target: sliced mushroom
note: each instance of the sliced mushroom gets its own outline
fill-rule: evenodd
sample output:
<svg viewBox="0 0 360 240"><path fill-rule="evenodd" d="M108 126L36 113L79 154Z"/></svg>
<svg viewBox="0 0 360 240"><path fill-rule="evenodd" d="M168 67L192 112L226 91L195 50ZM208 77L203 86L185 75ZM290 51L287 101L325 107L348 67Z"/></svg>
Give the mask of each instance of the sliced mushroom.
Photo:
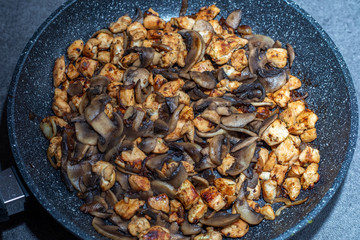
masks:
<svg viewBox="0 0 360 240"><path fill-rule="evenodd" d="M111 239L116 240L135 240L136 238L124 236L123 234L118 231L119 227L117 226L109 225L105 225L105 224L102 219L98 218L99 217L94 217L93 222L92 220L92 225L97 232Z"/></svg>
<svg viewBox="0 0 360 240"><path fill-rule="evenodd" d="M67 88L67 93L71 96L75 96L80 94L83 93L83 86L81 82L79 81L77 81L69 85L68 90Z"/></svg>
<svg viewBox="0 0 360 240"><path fill-rule="evenodd" d="M276 68L267 70L267 69L262 68L257 70L257 72L259 76L259 80L264 87L267 93L271 93L274 92L279 89L286 83L287 75L285 69L278 69Z"/></svg>
<svg viewBox="0 0 360 240"><path fill-rule="evenodd" d="M95 131L91 130L87 123L83 122L77 122L76 121L75 126L76 137L78 141L84 144L91 145L97 145L98 138L98 134Z"/></svg>
<svg viewBox="0 0 360 240"><path fill-rule="evenodd" d="M218 166L219 165L221 164L221 157L222 143L224 139L224 135L218 135L208 140L209 146L209 155L211 162Z"/></svg>
<svg viewBox="0 0 360 240"><path fill-rule="evenodd" d="M149 82L148 81L150 74L150 72L146 69L144 68L130 67L125 71L124 76L124 85L128 87L133 86L134 86L138 83L136 82L140 82L140 87L143 88L147 87Z"/></svg>
<svg viewBox="0 0 360 240"><path fill-rule="evenodd" d="M198 145L194 143L182 142L175 142L177 143L172 143L168 146L175 148L174 147L180 150L180 151L184 151L190 155L190 157L195 161L193 162L198 162L201 160L201 156L202 157L200 152L202 148Z"/></svg>
<svg viewBox="0 0 360 240"><path fill-rule="evenodd" d="M212 162L208 156L204 156L206 157L203 157L200 161L195 167L195 171L200 172L207 169L212 169L217 167L218 166L213 163Z"/></svg>
<svg viewBox="0 0 360 240"><path fill-rule="evenodd" d="M151 186L154 193L158 194L165 193L169 198L174 199L175 199L176 193L176 189L171 185L170 184L163 181L157 180L155 180L151 182Z"/></svg>
<svg viewBox="0 0 360 240"><path fill-rule="evenodd" d="M194 235L199 234L202 230L202 229L199 225L195 224L191 224L187 221L185 220L181 225L181 232L185 235Z"/></svg>
<svg viewBox="0 0 360 240"><path fill-rule="evenodd" d="M220 124L220 117L216 111L215 110L211 110L207 109L201 114L201 117L212 122L216 124Z"/></svg>
<svg viewBox="0 0 360 240"><path fill-rule="evenodd" d="M182 30L178 32L178 33L182 35L183 38L185 38L186 46L187 44L188 53L185 59L185 65L183 69L182 68L181 73L186 73L198 62L202 59L205 53L205 45L204 41L202 37L198 32L191 30Z"/></svg>
<svg viewBox="0 0 360 240"><path fill-rule="evenodd" d="M259 137L255 136L256 137L249 137L238 143L234 146L231 150L232 153L237 151L243 148L247 147L252 144L258 140L259 140Z"/></svg>
<svg viewBox="0 0 360 240"><path fill-rule="evenodd" d="M236 30L240 23L241 22L242 12L239 8L238 10L236 10L229 14L229 15L226 19L226 24L232 28Z"/></svg>
<svg viewBox="0 0 360 240"><path fill-rule="evenodd" d="M213 137L220 135L222 135L226 133L227 132L223 129L218 129L217 131L213 132L205 132L207 133L198 131L197 132L196 134L200 137L208 138Z"/></svg>
<svg viewBox="0 0 360 240"><path fill-rule="evenodd" d="M234 155L236 160L229 170L228 170L225 172L232 176L236 176L240 174L243 171L248 168L251 161L254 155L256 147L256 143L255 142L250 145L239 150L232 155Z"/></svg>
<svg viewBox="0 0 360 240"><path fill-rule="evenodd" d="M155 52L154 48L146 47L136 47L129 49L124 53L127 54L128 54L132 52L136 52L139 54L140 64L140 65L136 67L145 68L149 66L153 63L153 60Z"/></svg>
<svg viewBox="0 0 360 240"><path fill-rule="evenodd" d="M168 126L169 130L168 131L169 133L173 132L176 127L177 123L179 119L179 116L181 111L184 107L185 106L184 104L180 104L173 113L170 118Z"/></svg>
<svg viewBox="0 0 360 240"><path fill-rule="evenodd" d="M239 214L233 214L226 212L216 212L212 217L208 218L204 217L205 218L200 219L200 223L208 226L217 227L224 227L230 225L235 222L239 220L240 216Z"/></svg>
<svg viewBox="0 0 360 240"><path fill-rule="evenodd" d="M238 114L233 114L229 116L222 117L221 120L222 124L227 127L232 127L234 128L239 127L243 127L247 124L255 119L256 115L255 113L240 113Z"/></svg>
<svg viewBox="0 0 360 240"><path fill-rule="evenodd" d="M138 145L139 149L146 153L148 153L152 152L155 148L157 139L153 137L148 137L150 138L146 138L142 139L141 143Z"/></svg>
<svg viewBox="0 0 360 240"><path fill-rule="evenodd" d="M95 96L102 94L107 92L106 91L107 87L110 82L110 81L106 76L98 75L90 79L90 86L88 90L87 91L87 95L91 101Z"/></svg>
<svg viewBox="0 0 360 240"><path fill-rule="evenodd" d="M263 101L266 96L266 92L265 89L261 83L257 81L252 82L254 83L247 84L243 84L241 85L234 91L235 95L245 102L259 102Z"/></svg>
<svg viewBox="0 0 360 240"><path fill-rule="evenodd" d="M194 25L192 30L199 32L202 31L209 31L213 33L215 33L215 32L211 24L207 21L200 19L198 21L197 19Z"/></svg>
<svg viewBox="0 0 360 240"><path fill-rule="evenodd" d="M165 100L166 103L169 108L171 114L172 113L176 110L177 106L178 108L179 100L179 96L176 96L172 97L166 97Z"/></svg>
<svg viewBox="0 0 360 240"><path fill-rule="evenodd" d="M165 136L169 131L169 127L167 123L160 119L157 119L154 123L154 134L158 136Z"/></svg>
<svg viewBox="0 0 360 240"><path fill-rule="evenodd" d="M289 66L291 69L294 60L295 58L295 53L294 49L291 44L287 43L286 46L289 56Z"/></svg>
<svg viewBox="0 0 360 240"><path fill-rule="evenodd" d="M258 135L261 137L267 128L278 118L278 114L273 114L264 121L263 122L259 129L259 131Z"/></svg>
<svg viewBox="0 0 360 240"><path fill-rule="evenodd" d="M255 225L259 224L264 218L264 217L262 214L255 212L255 210L251 208L246 200L247 199L239 199L241 200L237 200L234 205L236 212L240 214L240 218L246 222L250 224Z"/></svg>
<svg viewBox="0 0 360 240"><path fill-rule="evenodd" d="M216 86L216 80L212 73L207 71L203 72L197 72L191 71L190 74L191 79L201 87L207 89L214 89Z"/></svg>
<svg viewBox="0 0 360 240"><path fill-rule="evenodd" d="M256 137L257 135L257 134L245 128L239 127L227 127L221 124L220 123L220 127L225 130L235 132L239 132L244 133L250 136Z"/></svg>
<svg viewBox="0 0 360 240"><path fill-rule="evenodd" d="M179 188L182 183L188 178L188 174L183 164L179 163L177 168L171 173L171 175L167 181L170 184L176 189Z"/></svg>

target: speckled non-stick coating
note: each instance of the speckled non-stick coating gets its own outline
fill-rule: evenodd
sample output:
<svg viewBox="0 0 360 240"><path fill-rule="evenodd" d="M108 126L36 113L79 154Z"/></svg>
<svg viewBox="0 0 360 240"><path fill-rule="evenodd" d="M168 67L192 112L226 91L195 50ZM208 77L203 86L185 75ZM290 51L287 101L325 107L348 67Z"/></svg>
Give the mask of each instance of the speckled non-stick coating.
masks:
<svg viewBox="0 0 360 240"><path fill-rule="evenodd" d="M305 204L288 209L274 221L263 221L260 225L252 227L244 239L287 238L297 232L315 217L331 198L343 180L353 155L356 140L358 120L357 105L353 84L347 68L337 49L328 36L314 20L294 3L290 1L275 0L201 1L190 0L188 13L194 13L202 6L214 3L221 9L220 16L226 17L232 10L239 8L243 10L243 18L242 23L250 25L255 33L268 35L285 43L290 42L294 47L297 55L292 72L301 79L305 79L303 89L309 92L308 105L320 117L317 125L318 139L315 143L321 153L320 173L321 179L312 191L304 192L299 198L310 197ZM65 54L67 46L76 39L87 40L96 30L107 27L110 23L126 13L135 16L135 8L139 7L144 10L150 7L159 12L161 17L167 20L179 13L180 0L165 1L159 0L142 1L138 0L127 1L111 0L99 1L95 0L69 1L50 16L34 35L23 52L16 69L9 94L8 119L10 140L17 165L27 185L38 200L50 214L74 234L85 239L104 239L91 228L91 217L77 210L82 203L73 193L68 192L60 179L59 171L54 170L46 159L47 140L41 135L38 122L45 116L52 115L51 106L53 93L52 78L52 69L55 58ZM34 120L29 119L29 112L37 116Z"/></svg>

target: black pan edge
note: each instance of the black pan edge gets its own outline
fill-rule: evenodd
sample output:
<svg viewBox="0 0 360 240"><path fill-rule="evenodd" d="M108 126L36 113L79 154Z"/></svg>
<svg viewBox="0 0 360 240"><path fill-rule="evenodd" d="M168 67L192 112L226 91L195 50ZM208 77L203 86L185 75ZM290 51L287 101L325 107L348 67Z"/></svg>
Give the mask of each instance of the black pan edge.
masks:
<svg viewBox="0 0 360 240"><path fill-rule="evenodd" d="M351 112L351 128L347 152L345 159L337 176L333 184L317 206L296 225L280 235L275 239L287 239L293 236L302 229L312 222L312 221L323 209L334 195L344 180L354 154L358 133L358 126L359 122L358 115L358 105L354 85L349 71L343 58L339 52L336 46L329 36L316 21L304 10L300 8L297 4L290 0L283 0L292 7L311 23L330 47L335 55L343 73L347 86L350 98ZM69 0L62 5L53 13L49 16L33 35L24 49L15 68L10 86L8 95L7 116L7 120L10 143L15 161L22 176L27 185L36 198L40 203L49 213L53 218L75 235L82 238L89 237L88 234L79 228L74 228L70 221L64 221L57 211L42 198L30 176L24 171L21 160L21 154L17 144L16 136L12 134L15 128L14 123L14 110L16 89L23 66L28 54L41 34L47 27L60 13L73 4L77 0Z"/></svg>

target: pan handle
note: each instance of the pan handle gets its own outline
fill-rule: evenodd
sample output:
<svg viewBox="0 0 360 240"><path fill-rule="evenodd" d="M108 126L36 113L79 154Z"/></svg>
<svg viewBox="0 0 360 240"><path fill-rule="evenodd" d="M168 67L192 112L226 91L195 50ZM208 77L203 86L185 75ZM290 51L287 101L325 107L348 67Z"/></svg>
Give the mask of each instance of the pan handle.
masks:
<svg viewBox="0 0 360 240"><path fill-rule="evenodd" d="M25 200L28 195L18 176L14 168L9 168L0 172L0 222L7 221L11 215L24 211Z"/></svg>

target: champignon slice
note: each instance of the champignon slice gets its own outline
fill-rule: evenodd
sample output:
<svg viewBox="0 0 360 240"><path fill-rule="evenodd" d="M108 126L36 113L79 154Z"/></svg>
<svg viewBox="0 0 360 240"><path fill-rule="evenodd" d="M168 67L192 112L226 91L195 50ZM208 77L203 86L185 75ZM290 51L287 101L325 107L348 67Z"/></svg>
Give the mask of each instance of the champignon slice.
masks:
<svg viewBox="0 0 360 240"><path fill-rule="evenodd" d="M156 143L156 138L152 137L148 137L150 138L146 138L142 139L141 143L138 145L139 149L146 153L150 153L151 152L155 149Z"/></svg>
<svg viewBox="0 0 360 240"><path fill-rule="evenodd" d="M215 110L211 110L207 109L201 114L201 117L212 122L216 124L220 124L220 117L216 111Z"/></svg>
<svg viewBox="0 0 360 240"><path fill-rule="evenodd" d="M234 164L232 165L230 169L225 172L232 176L236 176L249 167L249 165L254 155L256 147L256 142L253 142L252 144L239 150L233 154L235 158L236 159Z"/></svg>
<svg viewBox="0 0 360 240"><path fill-rule="evenodd" d="M178 32L178 33L182 35L183 38L185 38L185 42L187 46L188 53L185 59L185 65L183 69L182 68L181 73L187 73L196 63L202 59L205 53L205 45L204 41L202 37L198 32L191 30L182 30Z"/></svg>
<svg viewBox="0 0 360 240"><path fill-rule="evenodd" d="M268 127L278 118L278 114L274 114L272 115L263 121L261 126L260 126L258 135L259 135L261 138L263 134Z"/></svg>
<svg viewBox="0 0 360 240"><path fill-rule="evenodd" d="M140 82L140 85L141 89L142 89L148 86L148 80L150 76L150 72L146 69L144 68L130 67L125 71L124 76L124 85L128 87L133 86L134 86L138 83L136 82Z"/></svg>
<svg viewBox="0 0 360 240"><path fill-rule="evenodd" d="M69 180L72 185L77 191L81 192L85 192L86 188L84 189L84 185L83 181L84 177L91 175L92 175L91 168L92 170L91 164L87 161L80 162L79 164L72 165L69 160L68 162L67 160L66 168L66 172Z"/></svg>
<svg viewBox="0 0 360 240"><path fill-rule="evenodd" d="M145 68L151 65L152 64L155 52L154 48L146 47L134 47L133 50L138 53L139 53L140 61L141 63L139 67L141 68Z"/></svg>
<svg viewBox="0 0 360 240"><path fill-rule="evenodd" d="M207 133L198 131L195 133L200 137L207 138L214 137L216 136L225 134L227 132L223 129L220 129L214 132L205 132Z"/></svg>
<svg viewBox="0 0 360 240"><path fill-rule="evenodd" d="M185 235L194 235L198 234L202 231L202 227L198 226L200 225L195 224L191 224L187 221L185 220L181 225L181 232Z"/></svg>
<svg viewBox="0 0 360 240"><path fill-rule="evenodd" d="M218 135L208 140L209 146L209 155L211 162L218 166L219 165L221 164L221 157L222 143L224 139L224 135Z"/></svg>
<svg viewBox="0 0 360 240"><path fill-rule="evenodd" d="M236 10L229 14L229 15L226 19L226 24L232 28L236 30L240 23L241 22L242 12L239 8L238 10Z"/></svg>
<svg viewBox="0 0 360 240"><path fill-rule="evenodd" d="M179 119L179 116L181 111L184 107L185 106L184 104L180 104L173 113L170 118L168 126L169 128L168 132L170 133L174 131L176 127L177 123Z"/></svg>
<svg viewBox="0 0 360 240"><path fill-rule="evenodd" d="M188 178L188 174L183 164L179 163L177 168L172 172L170 178L166 181L170 184L176 189L179 188L182 183Z"/></svg>
<svg viewBox="0 0 360 240"><path fill-rule="evenodd" d="M195 24L194 25L192 30L197 31L195 32L205 31L209 31L213 33L215 33L215 32L212 25L207 21L205 20L199 19L201 20L196 20Z"/></svg>
<svg viewBox="0 0 360 240"><path fill-rule="evenodd" d="M169 127L167 123L160 119L157 119L154 123L154 134L160 136L165 136L169 131Z"/></svg>
<svg viewBox="0 0 360 240"><path fill-rule="evenodd" d="M212 217L208 218L204 217L205 218L200 219L200 223L208 226L217 227L224 227L230 225L235 222L239 220L240 216L239 214L233 214L226 212L216 212Z"/></svg>
<svg viewBox="0 0 360 240"><path fill-rule="evenodd" d="M87 123L83 122L76 122L75 125L75 129L76 137L78 141L84 144L91 145L96 145L98 140L98 136L97 133L90 129L90 128Z"/></svg>
<svg viewBox="0 0 360 240"><path fill-rule="evenodd" d="M233 114L229 116L222 117L221 120L222 124L227 127L243 127L247 124L255 119L256 115L255 113L241 113L237 114Z"/></svg>
<svg viewBox="0 0 360 240"><path fill-rule="evenodd" d="M79 162L82 158L83 159L88 150L90 146L91 145L87 145L80 142L77 142L75 148L74 152L73 159L75 162Z"/></svg>
<svg viewBox="0 0 360 240"><path fill-rule="evenodd" d="M170 147L174 147L180 150L180 151L184 151L190 155L190 156L196 163L200 161L202 156L200 152L202 148L198 145L194 143L182 142L178 142L176 143L172 143L171 142Z"/></svg>
<svg viewBox="0 0 360 240"><path fill-rule="evenodd" d="M272 47L274 45L275 41L271 38L267 36L263 35L251 35L249 39L248 40L248 44L249 50L256 48L261 48L259 49L265 50Z"/></svg>
<svg viewBox="0 0 360 240"><path fill-rule="evenodd" d="M75 96L81 94L83 91L83 86L81 82L79 81L77 81L69 85L68 90L67 88L67 93L71 96Z"/></svg>
<svg viewBox="0 0 360 240"><path fill-rule="evenodd" d="M91 100L96 96L101 94L106 93L106 91L107 87L110 82L110 81L106 76L98 75L90 79L90 86L88 90L87 89L87 94L90 100Z"/></svg>
<svg viewBox="0 0 360 240"><path fill-rule="evenodd" d="M291 44L287 43L286 46L289 56L289 66L291 69L294 60L295 58L295 53L294 49Z"/></svg>
<svg viewBox="0 0 360 240"><path fill-rule="evenodd" d="M246 222L250 224L255 225L259 224L264 218L264 217L262 214L255 212L255 210L250 207L246 199L240 199L242 200L237 200L234 205L236 212L240 214L240 218Z"/></svg>
<svg viewBox="0 0 360 240"><path fill-rule="evenodd" d="M212 73L208 71L202 72L197 72L191 71L190 74L191 79L201 87L207 89L214 89L216 86L216 80Z"/></svg>
<svg viewBox="0 0 360 240"><path fill-rule="evenodd" d="M176 193L176 189L171 185L170 184L163 181L157 180L155 180L151 182L151 186L154 193L158 194L165 193L169 198L174 199L175 199Z"/></svg>
<svg viewBox="0 0 360 240"><path fill-rule="evenodd" d="M256 137L257 135L257 134L247 129L240 127L227 127L221 124L220 123L220 127L225 130L235 132L239 132L244 133L250 136Z"/></svg>
<svg viewBox="0 0 360 240"><path fill-rule="evenodd" d="M259 137L257 136L253 137L249 137L240 142L234 146L231 150L232 153L237 151L245 147L247 147L252 144L258 140L259 140Z"/></svg>
<svg viewBox="0 0 360 240"><path fill-rule="evenodd" d="M104 112L104 111L106 104L110 102L111 100L111 98L106 94L100 94L102 95L98 95L92 99L90 105L88 105L85 109L84 113L86 121L90 124L90 122L94 120L100 113Z"/></svg>
<svg viewBox="0 0 360 240"><path fill-rule="evenodd" d="M179 96L175 96L173 97L165 97L165 101L166 103L169 108L170 113L173 113L176 109L178 107L179 101Z"/></svg>
<svg viewBox="0 0 360 240"><path fill-rule="evenodd" d="M279 89L286 83L287 75L285 69L277 69L277 68L266 70L268 69L261 68L257 70L257 72L259 76L259 80L264 87L267 93L271 93L274 92Z"/></svg>
<svg viewBox="0 0 360 240"><path fill-rule="evenodd" d="M266 92L265 89L262 84L258 81L254 81L253 83L245 84L240 85L234 92L236 96L245 102L259 102L263 101L266 96Z"/></svg>
<svg viewBox="0 0 360 240"><path fill-rule="evenodd" d="M98 218L99 217L94 217L93 222L92 220L92 225L97 232L111 239L116 240L135 240L136 238L124 236L123 234L118 231L119 227L117 226L109 225L105 225L105 224L102 219Z"/></svg>

